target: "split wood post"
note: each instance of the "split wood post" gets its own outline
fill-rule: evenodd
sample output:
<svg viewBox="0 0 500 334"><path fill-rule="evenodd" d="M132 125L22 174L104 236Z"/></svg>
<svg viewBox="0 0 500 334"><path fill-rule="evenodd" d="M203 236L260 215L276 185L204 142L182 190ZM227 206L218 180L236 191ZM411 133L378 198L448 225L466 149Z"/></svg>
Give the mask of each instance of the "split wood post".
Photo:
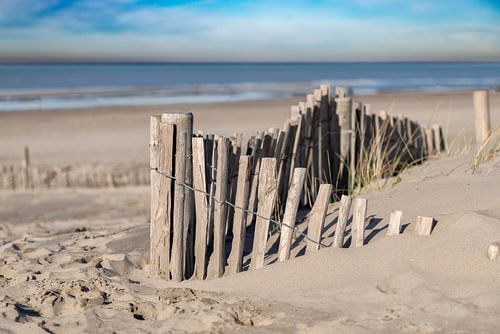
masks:
<svg viewBox="0 0 500 334"><path fill-rule="evenodd" d="M23 170L24 184L25 189L29 189L32 188L31 180L30 163L30 159L29 150L28 146L25 146L24 149L23 161L22 166Z"/></svg>
<svg viewBox="0 0 500 334"><path fill-rule="evenodd" d="M195 241L195 278L202 280L205 278L206 272L206 254L209 211L208 200L206 194L197 191L194 195L195 199L195 212L196 216ZM204 140L202 137L192 138L193 162L193 184L195 189L206 191L206 166Z"/></svg>
<svg viewBox="0 0 500 334"><path fill-rule="evenodd" d="M401 230L401 225L402 211L397 210L392 212L391 211L387 234L388 236L399 235Z"/></svg>
<svg viewBox="0 0 500 334"><path fill-rule="evenodd" d="M367 199L358 197L354 200L353 213L353 217L351 233L351 247L362 247L364 244L365 227L367 207Z"/></svg>
<svg viewBox="0 0 500 334"><path fill-rule="evenodd" d="M476 143L478 146L482 144L489 137L491 130L490 110L489 101L489 94L487 90L479 90L473 92L474 108L475 116L476 138Z"/></svg>
<svg viewBox="0 0 500 334"><path fill-rule="evenodd" d="M332 246L335 248L342 248L344 243L344 239L345 231L347 224L351 203L351 197L344 195L342 195L340 202L339 212L335 234L333 244Z"/></svg>
<svg viewBox="0 0 500 334"><path fill-rule="evenodd" d="M215 193L216 200L214 206L214 233L213 252L210 259L208 270L208 277L213 278L221 277L224 273L225 259L225 247L226 225L226 210L227 208L225 203L227 199L228 189L227 185L228 175L228 167L229 142L226 138L220 137L218 140L216 188Z"/></svg>
<svg viewBox="0 0 500 334"><path fill-rule="evenodd" d="M161 174L157 173L160 168L160 152L161 148L160 141L160 130L161 116L157 115L150 118L150 141L149 145L150 151L150 170L151 198L150 221L150 267L152 274L159 276L165 276L169 277L169 248L160 250L164 243L162 241L166 239L163 234L166 222L164 220L167 202L160 202ZM167 239L170 240L170 234Z"/></svg>
<svg viewBox="0 0 500 334"><path fill-rule="evenodd" d="M308 238L306 248L306 254L309 254L319 250L321 241L322 232L326 215L330 201L332 190L332 184L321 184L319 190L318 195L309 216L309 222L307 236Z"/></svg>
<svg viewBox="0 0 500 334"><path fill-rule="evenodd" d="M243 253L246 236L246 213L242 208L247 208L249 199L249 191L251 176L252 156L246 155L242 155L239 160L238 177L236 190L235 205L237 208L234 209L233 234L232 246L228 262L227 273L237 273L242 271Z"/></svg>
<svg viewBox="0 0 500 334"><path fill-rule="evenodd" d="M150 233L150 267L153 274L159 277L170 278L171 237L172 229L172 208L173 202L172 179L164 176L160 173L173 177L174 141L174 124L170 123L161 124L161 116L152 116L150 119L150 158L151 206Z"/></svg>
<svg viewBox="0 0 500 334"><path fill-rule="evenodd" d="M339 123L341 132L340 137L340 164L338 174L339 172L339 184L342 192L344 193L348 190L349 180L349 169L350 165L349 160L350 151L352 135L351 136L352 126L352 100L350 97L336 98L337 108L337 112L339 119Z"/></svg>
<svg viewBox="0 0 500 334"><path fill-rule="evenodd" d="M416 220L415 227L415 233L418 235L430 235L431 233L434 222L434 220L432 217L428 217L418 216Z"/></svg>
<svg viewBox="0 0 500 334"><path fill-rule="evenodd" d="M294 232L297 212L305 179L306 172L306 168L295 168L293 172L292 181L290 186L283 218L282 223L278 255L278 260L283 261L289 259L291 247L292 237Z"/></svg>
<svg viewBox="0 0 500 334"><path fill-rule="evenodd" d="M251 269L263 268L270 221L271 216L273 212L277 196L276 163L276 158L263 158L259 177L258 214L259 215L256 220L251 263Z"/></svg>
<svg viewBox="0 0 500 334"><path fill-rule="evenodd" d="M186 230L191 219L191 210L187 210L186 206L192 207L190 203L185 201L193 197L186 195L185 183L192 184L188 176L192 174L191 143L193 117L191 113L164 113L161 117L161 128L171 128L169 125L173 126L175 137L175 150L174 155L175 165L173 202L172 237L172 246L170 262L170 270L173 281L180 281L184 280L186 255L186 240L187 234ZM164 190L168 193L167 198L171 198L171 188ZM168 145L167 142L160 141L161 146ZM170 149L166 147L162 149L168 153Z"/></svg>

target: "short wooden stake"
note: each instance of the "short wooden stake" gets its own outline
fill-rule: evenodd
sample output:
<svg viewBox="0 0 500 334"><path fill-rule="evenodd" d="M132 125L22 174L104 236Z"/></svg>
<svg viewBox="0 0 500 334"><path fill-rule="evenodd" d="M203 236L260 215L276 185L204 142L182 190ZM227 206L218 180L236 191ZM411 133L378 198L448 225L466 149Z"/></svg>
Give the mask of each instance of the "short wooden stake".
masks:
<svg viewBox="0 0 500 334"><path fill-rule="evenodd" d="M335 234L333 244L332 246L335 248L342 248L344 243L344 236L350 209L351 203L351 197L344 195L342 195L340 202L339 212Z"/></svg>
<svg viewBox="0 0 500 334"><path fill-rule="evenodd" d="M256 222L251 263L251 269L263 268L270 221L270 218L274 209L277 196L276 163L276 158L262 158L259 180L258 199L258 215Z"/></svg>
<svg viewBox="0 0 500 334"><path fill-rule="evenodd" d="M319 190L318 195L312 209L311 210L310 215L307 235L308 237L306 249L306 254L309 254L319 250L324 223L333 188L331 184L321 184Z"/></svg>
<svg viewBox="0 0 500 334"><path fill-rule="evenodd" d="M392 213L391 211L387 235L389 236L398 235L400 234L401 226L402 211L393 211Z"/></svg>
<svg viewBox="0 0 500 334"><path fill-rule="evenodd" d="M364 244L364 237L367 207L367 199L358 197L354 200L353 215L352 227L351 232L351 247L362 247Z"/></svg>
<svg viewBox="0 0 500 334"><path fill-rule="evenodd" d="M418 235L430 235L433 227L434 220L432 217L428 217L418 216L416 220L415 227L415 233Z"/></svg>
<svg viewBox="0 0 500 334"><path fill-rule="evenodd" d="M284 223L281 229L280 241L278 255L278 260L283 261L289 259L290 255L291 244L295 226L297 213L305 178L306 172L306 168L295 168L293 172L292 181L289 190L284 214L282 222Z"/></svg>
<svg viewBox="0 0 500 334"><path fill-rule="evenodd" d="M489 137L491 130L490 112L489 101L489 94L487 90L479 90L473 92L474 108L475 114L476 136L476 141L477 145L481 145Z"/></svg>
<svg viewBox="0 0 500 334"><path fill-rule="evenodd" d="M233 237L232 246L228 262L227 273L236 273L241 272L242 268L243 253L246 235L246 212L240 208L247 208L249 199L249 192L251 176L252 156L245 155L240 156L239 163L237 184L236 191L235 204L238 208L234 208Z"/></svg>
<svg viewBox="0 0 500 334"><path fill-rule="evenodd" d="M492 261L496 260L496 259L499 255L500 250L500 246L499 243L493 243L488 246L488 252L487 250L488 256L488 258Z"/></svg>

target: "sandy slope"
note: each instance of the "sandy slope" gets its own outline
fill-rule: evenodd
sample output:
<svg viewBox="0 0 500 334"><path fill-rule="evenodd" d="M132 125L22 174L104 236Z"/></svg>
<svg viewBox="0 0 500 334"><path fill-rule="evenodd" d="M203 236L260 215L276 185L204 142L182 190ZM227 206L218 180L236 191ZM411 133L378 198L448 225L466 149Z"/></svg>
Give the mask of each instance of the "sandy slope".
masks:
<svg viewBox="0 0 500 334"><path fill-rule="evenodd" d="M262 269L210 281L190 281L178 284L150 278L147 268L148 236L147 211L147 187L102 191L71 191L0 194L2 227L0 231L0 330L65 333L86 331L117 332L213 331L228 332L361 332L485 332L494 333L500 331L500 260L493 262L486 258L486 249L490 242L500 241L500 187L500 161L485 163L477 173L471 175L469 158L433 161L411 170L396 184L391 180L384 191L367 193L369 204L368 244L362 249L324 249L315 255L302 256L281 264L272 264ZM439 221L430 237L414 236L411 223L399 237L385 237L389 212L394 209L404 210L404 224L413 222L416 215L432 215ZM335 203L329 211L326 235L331 235L337 213ZM39 206L51 209L39 214ZM271 263L275 254L270 254L267 261ZM300 250L301 245L295 245L294 253Z"/></svg>
<svg viewBox="0 0 500 334"><path fill-rule="evenodd" d="M471 156L432 160L408 171L402 177L389 180L382 191L372 190L364 194L368 199L367 246L359 249L324 249L313 255L301 256L277 265L274 247L270 247L264 268L210 281L187 281L179 284L152 278L147 267L149 247L149 187L109 189L69 189L28 192L0 191L0 332L14 333L145 332L251 332L346 333L435 332L498 333L500 328L500 259L489 261L485 253L490 242L500 242L500 160L487 162L473 175L470 170ZM103 164L148 162L148 119L150 114L168 110L194 110L195 127L229 135L236 130L248 133L281 125L293 100L202 105L161 106L11 113L0 113L0 163L17 161L23 144L31 145L34 162ZM372 110L393 110L424 122L448 123L448 110L452 110L449 133L470 132L473 125L470 91L438 94L382 94L360 98L372 104ZM414 236L411 224L417 215L433 216L439 221L430 237ZM402 209L404 224L409 224L401 236L385 237L390 210ZM329 208L325 243L330 244L336 226L337 208L333 203ZM500 121L499 97L497 93L491 98L493 125ZM294 244L292 255L303 254L304 243L298 239Z"/></svg>

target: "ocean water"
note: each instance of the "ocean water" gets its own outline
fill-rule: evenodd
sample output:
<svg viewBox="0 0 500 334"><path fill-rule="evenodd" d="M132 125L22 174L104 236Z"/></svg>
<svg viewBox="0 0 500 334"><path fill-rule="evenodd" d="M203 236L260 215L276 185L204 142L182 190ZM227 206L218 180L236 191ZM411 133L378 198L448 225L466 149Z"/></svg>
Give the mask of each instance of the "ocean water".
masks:
<svg viewBox="0 0 500 334"><path fill-rule="evenodd" d="M66 64L0 65L0 111L10 111L34 109L73 108L103 106L216 102L283 98L298 94L304 94L324 83L352 87L354 94L367 94L385 91L437 91L479 88L500 88L500 62L494 63L236 63L190 64L181 63L163 64Z"/></svg>

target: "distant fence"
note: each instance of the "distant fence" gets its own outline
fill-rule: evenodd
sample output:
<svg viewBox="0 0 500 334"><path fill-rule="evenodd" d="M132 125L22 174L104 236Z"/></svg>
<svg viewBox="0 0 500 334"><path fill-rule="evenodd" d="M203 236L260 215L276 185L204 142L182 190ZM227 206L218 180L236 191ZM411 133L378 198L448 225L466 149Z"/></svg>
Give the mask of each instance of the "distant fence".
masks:
<svg viewBox="0 0 500 334"><path fill-rule="evenodd" d="M351 97L345 95L343 87L336 87L334 92L329 85L322 85L320 89L307 96L306 101L291 107L291 117L286 120L282 129L272 128L250 137L244 146L241 133L228 138L212 134L192 133L193 116L189 113L169 113L151 117L150 139L151 221L151 272L161 277L178 281L192 277L199 279L212 278L242 271L245 244L251 244L250 270L263 267L270 234L279 234L278 262L290 258L292 238L301 235L307 244L306 252L318 251L322 246L322 234L326 212L329 203L340 200L340 212L333 247L343 247L345 230L351 201L347 194L375 180L395 175L405 167L418 163L446 149L442 127L435 125L423 125L401 116L395 117L383 112L370 114L369 106L354 102ZM353 206L352 236L351 245L363 246L367 204L364 198L355 198ZM307 232L301 232L296 227L298 207L310 209Z"/></svg>
<svg viewBox="0 0 500 334"><path fill-rule="evenodd" d="M0 189L17 190L69 188L93 188L116 187L146 185L150 183L148 168L142 165L137 165L133 166L129 165L103 166L82 165L78 166L66 165L67 166L45 165L39 164L35 165L31 164L28 147L25 147L21 165L0 165Z"/></svg>

